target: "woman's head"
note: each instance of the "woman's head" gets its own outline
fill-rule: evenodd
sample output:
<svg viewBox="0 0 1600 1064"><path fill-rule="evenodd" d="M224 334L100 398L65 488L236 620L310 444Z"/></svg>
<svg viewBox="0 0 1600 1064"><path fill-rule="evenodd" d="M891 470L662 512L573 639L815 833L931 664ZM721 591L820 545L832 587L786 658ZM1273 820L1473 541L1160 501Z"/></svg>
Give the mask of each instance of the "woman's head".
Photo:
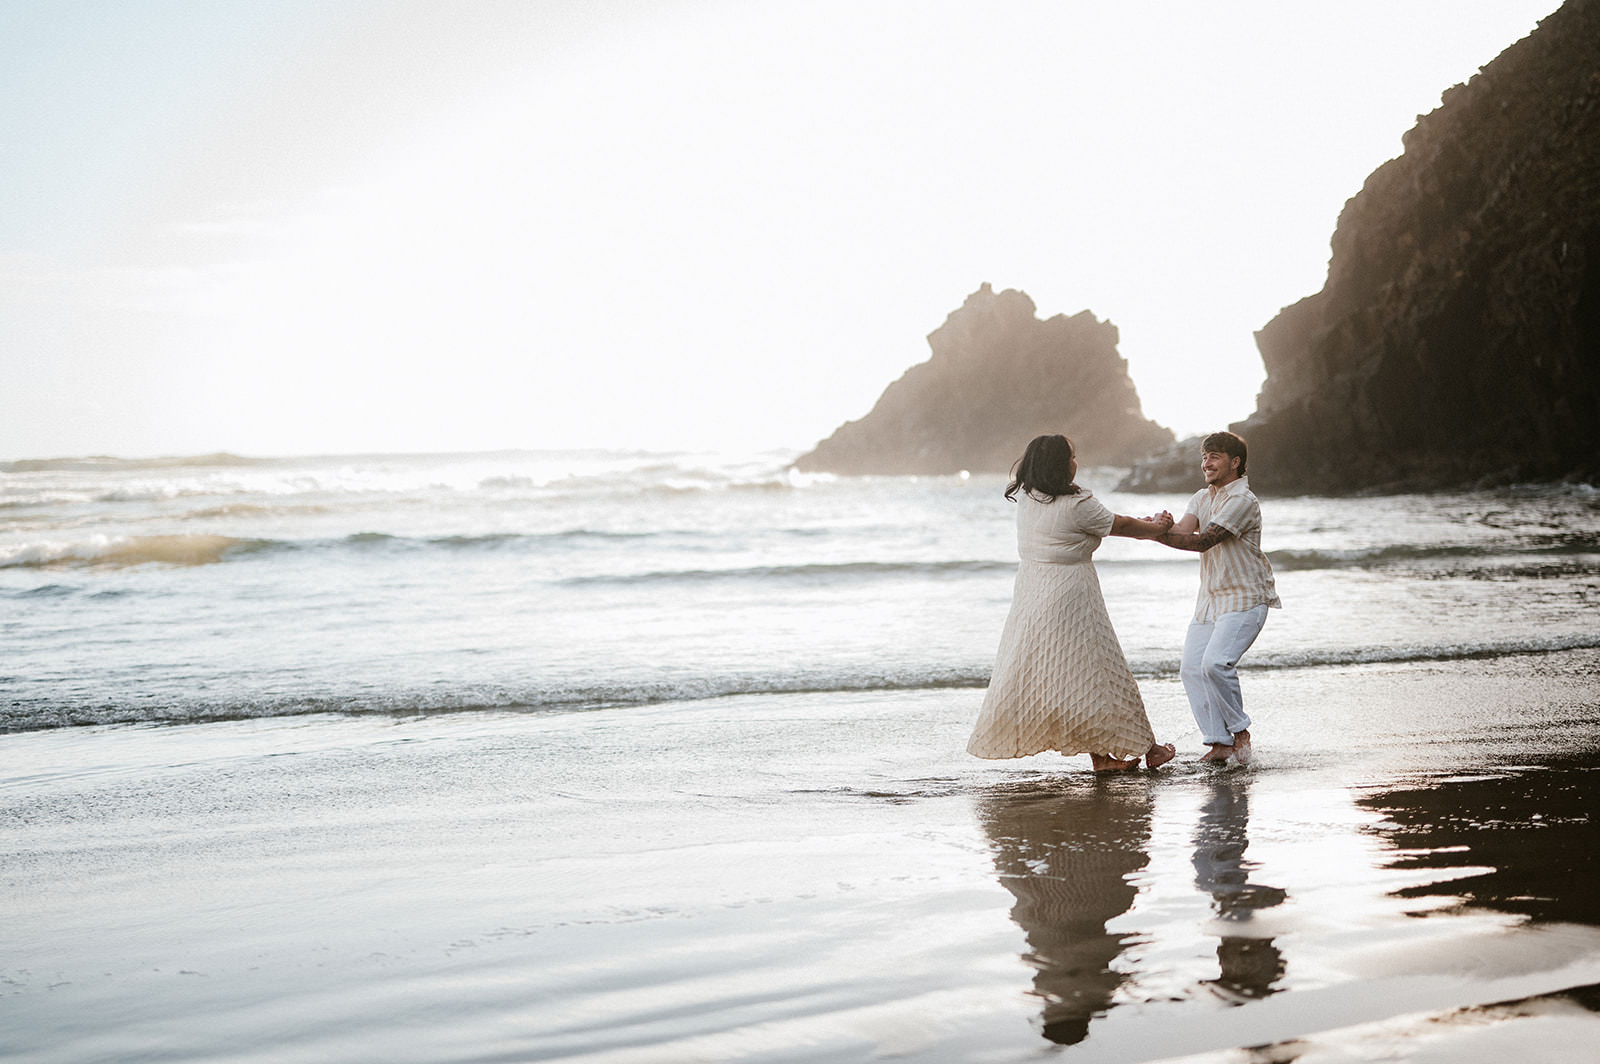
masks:
<svg viewBox="0 0 1600 1064"><path fill-rule="evenodd" d="M1012 479L1005 492L1005 497L1014 500L1016 493L1020 490L1039 500L1048 502L1062 496L1076 494L1080 490L1073 480L1076 472L1075 449L1069 438L1059 434L1038 436L1029 443L1021 459L1013 468Z"/></svg>

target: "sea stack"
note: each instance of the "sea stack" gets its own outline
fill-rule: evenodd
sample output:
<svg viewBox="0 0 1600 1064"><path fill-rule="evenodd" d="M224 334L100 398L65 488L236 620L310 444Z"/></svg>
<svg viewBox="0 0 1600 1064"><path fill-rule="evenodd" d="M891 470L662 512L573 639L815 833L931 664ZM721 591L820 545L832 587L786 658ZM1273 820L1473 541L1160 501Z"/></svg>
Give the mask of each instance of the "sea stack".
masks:
<svg viewBox="0 0 1600 1064"><path fill-rule="evenodd" d="M1593 478L1600 474L1600 0L1571 0L1463 85L1456 86L1403 138L1404 154L1378 168L1341 213L1332 241L1329 271L1323 290L1285 309L1255 335L1268 374L1253 415L1233 428L1249 440L1252 487L1270 493L1412 490Z"/></svg>
<svg viewBox="0 0 1600 1064"><path fill-rule="evenodd" d="M848 474L935 474L1008 471L1034 435L1063 432L1074 439L1083 465L1126 465L1173 442L1172 432L1145 418L1125 361L1117 352L1118 328L1085 312L1039 320L1033 299L1017 289L995 293L987 282L928 337L931 355L888 386L867 416L846 423L795 463L797 469Z"/></svg>

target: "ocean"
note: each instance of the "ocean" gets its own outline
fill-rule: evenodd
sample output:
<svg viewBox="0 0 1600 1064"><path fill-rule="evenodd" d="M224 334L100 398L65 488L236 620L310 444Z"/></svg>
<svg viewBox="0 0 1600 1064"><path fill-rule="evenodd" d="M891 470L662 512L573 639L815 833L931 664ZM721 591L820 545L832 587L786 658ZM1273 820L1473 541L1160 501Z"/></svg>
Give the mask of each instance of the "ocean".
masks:
<svg viewBox="0 0 1600 1064"><path fill-rule="evenodd" d="M1075 1064L1383 1061L1554 1064L1600 1037L1600 833L1600 491L1582 484L1364 498L1264 497L1264 537L1283 602L1240 667L1256 752L1249 766L1208 767L1175 672L1198 581L1195 555L1112 538L1095 555L1105 598L1160 740L1177 743L1179 759L1159 770L1095 777L1085 757L980 761L964 753L1009 603L1015 565L1013 514L999 475L839 478L790 472L791 454L506 452L488 454L26 461L0 467L0 1060L44 1064L141 1061L678 1064L682 1062L1033 1062L1061 1051ZM1079 480L1120 513L1181 510L1185 495L1119 495L1117 470L1084 470Z"/></svg>
<svg viewBox="0 0 1600 1064"><path fill-rule="evenodd" d="M984 686L1016 569L1012 512L999 475L839 478L790 472L791 454L739 456L578 451L253 459L225 455L169 460L88 459L0 464L0 639L0 727L8 731L118 722L191 722L313 713L575 712L739 694ZM1247 661L1252 670L1503 655L1600 645L1600 493L1587 485L1367 498L1266 498L1263 539L1284 599ZM1095 557L1107 601L1136 677L1172 676L1196 586L1196 557L1145 542L1107 539ZM1181 512L1185 496L1118 495L1116 470L1086 470L1081 481L1118 513Z"/></svg>

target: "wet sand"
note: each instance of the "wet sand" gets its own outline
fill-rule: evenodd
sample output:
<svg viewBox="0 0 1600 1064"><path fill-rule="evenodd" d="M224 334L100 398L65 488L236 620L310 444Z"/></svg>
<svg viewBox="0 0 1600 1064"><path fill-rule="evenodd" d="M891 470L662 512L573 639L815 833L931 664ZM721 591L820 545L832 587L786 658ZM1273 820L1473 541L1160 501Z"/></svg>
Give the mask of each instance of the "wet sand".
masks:
<svg viewBox="0 0 1600 1064"><path fill-rule="evenodd" d="M0 1058L18 1061L854 1061L1015 1061L1054 1057L1075 1061L1565 1061L1600 1038L1600 903L1595 894L1600 723L1600 654L1588 650L1472 661L1246 673L1257 755L1249 768L1208 768L1175 682L1143 685L1159 737L1179 743L1180 759L1160 772L1096 779L1082 757L980 763L961 752L981 691L765 696L583 714L292 719L197 726L61 730L0 737L0 862L7 912L0 929Z"/></svg>

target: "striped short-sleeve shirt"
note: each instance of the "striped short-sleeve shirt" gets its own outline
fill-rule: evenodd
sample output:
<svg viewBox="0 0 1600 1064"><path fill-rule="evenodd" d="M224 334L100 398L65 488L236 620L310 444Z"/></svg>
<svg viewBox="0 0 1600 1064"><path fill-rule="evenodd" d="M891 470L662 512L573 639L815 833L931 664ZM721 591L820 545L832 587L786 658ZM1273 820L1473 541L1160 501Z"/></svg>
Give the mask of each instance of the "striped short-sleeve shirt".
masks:
<svg viewBox="0 0 1600 1064"><path fill-rule="evenodd" d="M1222 487L1209 486L1198 491L1189 502L1184 513L1197 515L1199 532L1216 523L1234 535L1203 552L1200 559L1200 586L1194 619L1198 623L1209 623L1226 613L1247 610L1259 605L1281 608L1270 563L1260 548L1262 518L1259 502L1249 489L1247 478L1241 477Z"/></svg>

